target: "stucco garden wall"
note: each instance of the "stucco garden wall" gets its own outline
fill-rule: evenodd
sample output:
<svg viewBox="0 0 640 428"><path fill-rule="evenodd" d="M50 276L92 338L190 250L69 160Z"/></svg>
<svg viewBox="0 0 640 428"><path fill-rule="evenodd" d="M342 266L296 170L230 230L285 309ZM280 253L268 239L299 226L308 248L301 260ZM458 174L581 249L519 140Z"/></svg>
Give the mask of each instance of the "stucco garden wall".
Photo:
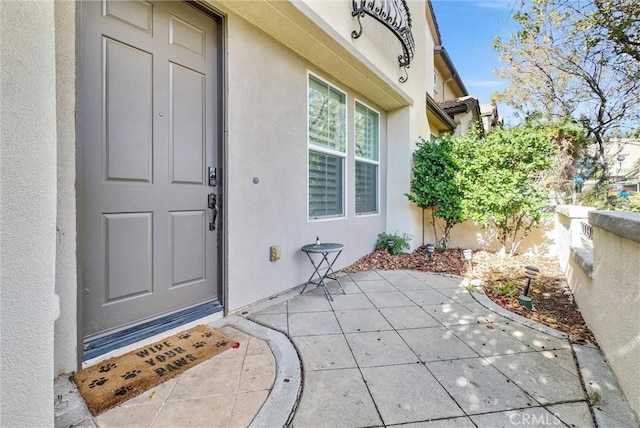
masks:
<svg viewBox="0 0 640 428"><path fill-rule="evenodd" d="M473 221L469 220L456 225L452 230L450 237L449 248L469 248L474 250L481 249L493 251L498 251L500 247L495 230L491 228L485 229ZM554 233L554 220L550 218L534 229L530 233L522 242L517 249L517 253L529 253L549 257L555 257L557 252L557 246ZM429 243L435 243L431 213L430 208L424 211L424 229L420 228L420 232L413 237L417 246ZM441 238L444 224L440 219L436 219L438 238Z"/></svg>
<svg viewBox="0 0 640 428"><path fill-rule="evenodd" d="M54 319L57 311L55 295L56 215L56 120L55 57L54 1L34 2L0 1L0 283L0 426L53 426L53 383Z"/></svg>
<svg viewBox="0 0 640 428"><path fill-rule="evenodd" d="M640 415L640 246L640 213L613 211L594 211L589 213L589 222L593 227L593 285L591 289L579 290L576 296L576 301L587 323L596 337L623 389L630 404L636 415Z"/></svg>
<svg viewBox="0 0 640 428"><path fill-rule="evenodd" d="M559 206L556 212L556 238L559 244L558 258L579 309L587 324L594 334L636 415L640 415L640 312L638 308L640 300L640 213L613 211L596 211L592 208L573 206ZM592 241L582 235L581 221L589 223L594 228Z"/></svg>

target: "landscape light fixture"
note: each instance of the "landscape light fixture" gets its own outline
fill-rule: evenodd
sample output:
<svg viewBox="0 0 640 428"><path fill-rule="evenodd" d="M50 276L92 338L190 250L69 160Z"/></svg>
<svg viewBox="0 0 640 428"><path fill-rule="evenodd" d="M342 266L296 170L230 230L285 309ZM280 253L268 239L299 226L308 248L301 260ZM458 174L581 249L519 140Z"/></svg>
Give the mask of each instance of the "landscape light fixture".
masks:
<svg viewBox="0 0 640 428"><path fill-rule="evenodd" d="M622 154L621 154L616 157L616 159L619 164L617 175L619 175L622 169L622 165L625 159L626 159L626 155Z"/></svg>
<svg viewBox="0 0 640 428"><path fill-rule="evenodd" d="M430 243L426 245L427 252L429 256L429 261L432 261L435 250L435 245Z"/></svg>
<svg viewBox="0 0 640 428"><path fill-rule="evenodd" d="M391 238L387 239L387 244L388 250L390 254L393 254L393 248L395 243L395 239Z"/></svg>
<svg viewBox="0 0 640 428"><path fill-rule="evenodd" d="M537 277L539 273L539 269L537 267L530 265L525 266L525 275L527 278L527 283L523 290L523 294L517 298L520 305L528 309L533 309L533 305L531 299L528 295L530 284L532 279Z"/></svg>
<svg viewBox="0 0 640 428"><path fill-rule="evenodd" d="M464 259L468 261L470 267L470 271L473 272L472 259L472 250L470 249L466 249L462 252Z"/></svg>

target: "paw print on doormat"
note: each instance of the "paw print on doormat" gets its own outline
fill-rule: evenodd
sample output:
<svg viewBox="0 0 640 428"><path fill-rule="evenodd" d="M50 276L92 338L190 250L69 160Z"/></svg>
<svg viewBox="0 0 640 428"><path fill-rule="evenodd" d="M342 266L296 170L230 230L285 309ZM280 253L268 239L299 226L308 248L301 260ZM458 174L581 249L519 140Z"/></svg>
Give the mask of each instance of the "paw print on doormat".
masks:
<svg viewBox="0 0 640 428"><path fill-rule="evenodd" d="M227 345L228 342L225 340L221 340L223 341L218 341L215 345L215 347L219 347Z"/></svg>
<svg viewBox="0 0 640 428"><path fill-rule="evenodd" d="M109 380L103 377L98 378L100 379L95 379L89 384L89 388L93 388L97 386L100 386L104 384Z"/></svg>
<svg viewBox="0 0 640 428"><path fill-rule="evenodd" d="M204 347L206 344L206 342L200 341L201 342L197 342L194 344L193 345L196 349Z"/></svg>
<svg viewBox="0 0 640 428"><path fill-rule="evenodd" d="M202 334L201 337L205 338L209 338L213 336L213 333L211 332L206 332Z"/></svg>
<svg viewBox="0 0 640 428"><path fill-rule="evenodd" d="M190 338L191 336L191 334L189 333L183 333L178 336L179 338L184 340Z"/></svg>
<svg viewBox="0 0 640 428"><path fill-rule="evenodd" d="M127 372L120 376L126 380L131 379L137 376L137 375L142 372L139 370L133 370Z"/></svg>
<svg viewBox="0 0 640 428"><path fill-rule="evenodd" d="M102 373L110 371L112 369L113 369L117 368L117 364L113 363L110 363L100 367L102 368L98 371Z"/></svg>
<svg viewBox="0 0 640 428"><path fill-rule="evenodd" d="M114 391L114 395L119 396L123 396L127 394L128 392L132 390L132 387L130 386L124 386Z"/></svg>

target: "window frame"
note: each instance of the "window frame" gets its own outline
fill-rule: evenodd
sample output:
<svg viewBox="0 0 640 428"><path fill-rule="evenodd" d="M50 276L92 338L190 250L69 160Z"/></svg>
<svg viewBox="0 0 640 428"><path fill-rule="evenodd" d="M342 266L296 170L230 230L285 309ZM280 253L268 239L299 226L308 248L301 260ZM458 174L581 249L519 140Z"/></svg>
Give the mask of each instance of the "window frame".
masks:
<svg viewBox="0 0 640 428"><path fill-rule="evenodd" d="M379 111L368 104L355 97L353 105L354 123L353 127L354 135L353 139L354 161L354 171L356 171L356 163L361 162L377 166L376 167L376 179L375 190L376 210L362 213L357 212L357 204L354 199L354 212L357 217L378 216L380 215L380 194L381 146L380 127L381 129L381 115ZM377 142L376 140L378 158L377 160L361 157L357 155L356 146L356 138L357 132L356 128L357 124L355 118L358 104L377 115ZM354 197L357 198L357 190L354 183Z"/></svg>
<svg viewBox="0 0 640 428"><path fill-rule="evenodd" d="M306 79L307 90L305 95L306 113L306 136L307 140L306 161L306 170L307 174L306 187L307 202L306 207L307 222L317 222L343 220L348 218L348 208L347 204L348 198L348 158L349 150L348 119L349 115L348 108L349 105L347 92L314 73L307 71L307 81ZM330 148L316 145L311 142L309 125L310 119L310 102L309 95L311 87L311 78L344 96L344 152ZM311 151L327 155L342 158L342 213L333 215L319 216L311 216L310 209L310 201L311 197L309 189L310 179L310 171L309 164Z"/></svg>

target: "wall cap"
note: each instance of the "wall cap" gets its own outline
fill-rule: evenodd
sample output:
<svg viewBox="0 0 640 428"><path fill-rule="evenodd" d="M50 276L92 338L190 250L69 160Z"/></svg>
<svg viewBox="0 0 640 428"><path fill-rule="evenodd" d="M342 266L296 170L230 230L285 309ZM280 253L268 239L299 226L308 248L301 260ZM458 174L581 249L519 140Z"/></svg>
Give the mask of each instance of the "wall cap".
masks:
<svg viewBox="0 0 640 428"><path fill-rule="evenodd" d="M556 213L561 214L567 217L572 218L584 218L584 219L588 218L588 213L595 210L595 208L586 206L568 205L558 205L556 208Z"/></svg>
<svg viewBox="0 0 640 428"><path fill-rule="evenodd" d="M602 229L621 237L635 242L640 243L640 213L625 211L593 211L588 214L589 222L592 226Z"/></svg>
<svg viewBox="0 0 640 428"><path fill-rule="evenodd" d="M593 279L593 251L584 247L571 246L570 251L570 257L584 272L589 278Z"/></svg>

